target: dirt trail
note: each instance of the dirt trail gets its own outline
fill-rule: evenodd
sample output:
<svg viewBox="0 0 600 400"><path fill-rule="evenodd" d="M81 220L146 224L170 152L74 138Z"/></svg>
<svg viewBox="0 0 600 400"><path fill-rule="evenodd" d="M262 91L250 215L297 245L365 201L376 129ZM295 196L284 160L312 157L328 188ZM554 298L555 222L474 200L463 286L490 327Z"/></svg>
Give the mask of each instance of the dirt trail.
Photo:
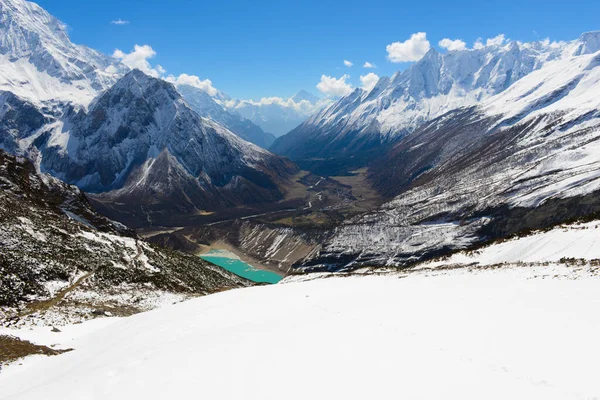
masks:
<svg viewBox="0 0 600 400"><path fill-rule="evenodd" d="M20 318L37 312L42 312L47 310L58 303L63 300L66 295L78 287L88 278L94 273L91 272L81 277L71 285L62 290L54 297L49 299L36 302L33 302L28 305L26 310L19 314Z"/></svg>

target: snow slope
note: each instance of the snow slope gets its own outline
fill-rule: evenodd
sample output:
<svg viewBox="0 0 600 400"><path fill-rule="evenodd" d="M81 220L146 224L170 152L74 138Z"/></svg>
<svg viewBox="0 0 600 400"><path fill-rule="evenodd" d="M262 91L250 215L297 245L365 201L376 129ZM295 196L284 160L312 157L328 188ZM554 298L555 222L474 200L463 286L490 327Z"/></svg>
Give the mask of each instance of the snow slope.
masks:
<svg viewBox="0 0 600 400"><path fill-rule="evenodd" d="M456 253L449 257L420 264L418 268L432 268L450 265L474 265L484 266L502 264L528 263L533 264L542 264L566 262L572 264L600 263L600 221L595 221L588 223L562 225L544 232L537 232L524 237L514 238L473 251Z"/></svg>
<svg viewBox="0 0 600 400"><path fill-rule="evenodd" d="M334 278L229 291L115 321L88 334L66 334L74 340L65 341L58 336L54 342L76 350L53 358L34 356L4 369L0 375L1 399L150 399L204 397L214 399L274 399L341 398L352 399L423 398L499 399L516 398L539 399L579 399L600 397L600 386L596 366L600 351L597 340L600 330L598 287L600 283L597 273L588 268L573 279L569 267L555 265L547 267L465 270L422 271L403 275Z"/></svg>

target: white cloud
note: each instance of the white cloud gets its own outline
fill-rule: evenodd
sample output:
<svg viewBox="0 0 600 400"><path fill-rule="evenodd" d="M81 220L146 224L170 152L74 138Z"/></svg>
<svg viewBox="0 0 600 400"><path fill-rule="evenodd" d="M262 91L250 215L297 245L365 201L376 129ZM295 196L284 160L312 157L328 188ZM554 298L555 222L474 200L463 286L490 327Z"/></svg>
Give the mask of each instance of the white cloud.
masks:
<svg viewBox="0 0 600 400"><path fill-rule="evenodd" d="M495 37L491 38L488 38L484 45L482 38L478 38L474 44L473 48L477 50L482 49L485 47L496 46L498 46L504 44L507 40L504 34L500 34Z"/></svg>
<svg viewBox="0 0 600 400"><path fill-rule="evenodd" d="M430 49L430 44L426 37L426 32L419 32L411 35L409 39L404 42L395 42L385 47L388 54L388 59L393 62L402 62L417 61L423 57Z"/></svg>
<svg viewBox="0 0 600 400"><path fill-rule="evenodd" d="M366 91L371 91L377 83L379 79L379 76L374 73L371 72L364 76L360 76L360 80L362 85L362 88Z"/></svg>
<svg viewBox="0 0 600 400"><path fill-rule="evenodd" d="M234 100L226 101L224 104L226 108L240 109L248 106L246 105L263 107L264 106L276 105L285 108L292 109L301 114L306 115L312 114L324 106L331 104L332 100L328 98L324 99L320 99L317 103L313 104L306 100L302 100L299 102L295 102L292 98L284 99L280 97L263 97L259 101L251 100Z"/></svg>
<svg viewBox="0 0 600 400"><path fill-rule="evenodd" d="M452 40L448 38L444 38L439 42L439 46L448 50L449 51L454 51L465 50L466 48L466 43L460 39Z"/></svg>
<svg viewBox="0 0 600 400"><path fill-rule="evenodd" d="M130 21L126 20L118 19L110 22L111 24L118 25L126 25L130 23Z"/></svg>
<svg viewBox="0 0 600 400"><path fill-rule="evenodd" d="M552 41L552 43L548 37L540 42L543 47L547 47L552 49L556 49L561 47L565 45L565 42L563 41Z"/></svg>
<svg viewBox="0 0 600 400"><path fill-rule="evenodd" d="M201 89L213 97L219 92L213 85L211 79L201 79L197 76L183 73L178 76L171 75L164 77L167 71L160 65L152 66L148 60L154 58L157 54L150 45L135 45L133 51L126 53L121 50L117 49L113 52L113 57L119 60L132 69L138 69L152 77L165 79L167 81L176 85L189 85ZM112 73L116 72L116 69L108 67L105 72Z"/></svg>
<svg viewBox="0 0 600 400"><path fill-rule="evenodd" d="M365 62L363 66L363 68L377 68L375 64L373 64L375 63Z"/></svg>
<svg viewBox="0 0 600 400"><path fill-rule="evenodd" d="M345 60L343 62L346 67L352 67L353 65L353 63L351 61Z"/></svg>
<svg viewBox="0 0 600 400"><path fill-rule="evenodd" d="M129 53L126 53L118 49L114 50L113 57L120 60L124 64L133 69L138 69L151 76L156 77L162 76L166 71L162 66L158 65L156 67L152 67L148 60L153 58L157 55L150 45L135 45L133 51Z"/></svg>
<svg viewBox="0 0 600 400"><path fill-rule="evenodd" d="M212 81L209 79L201 80L198 76L190 75L184 73L176 77L173 75L169 75L166 79L167 81L176 85L187 85L195 87L200 89L206 92L211 96L215 96L218 92L216 88L212 85Z"/></svg>
<svg viewBox="0 0 600 400"><path fill-rule="evenodd" d="M338 96L343 96L348 94L352 92L352 85L346 82L346 81L350 76L346 74L339 78L322 75L320 82L316 86L318 90L327 95Z"/></svg>
<svg viewBox="0 0 600 400"><path fill-rule="evenodd" d="M474 44L473 48L477 50L484 48L486 46L482 43L482 39L480 38L478 38Z"/></svg>
<svg viewBox="0 0 600 400"><path fill-rule="evenodd" d="M501 45L506 41L505 36L504 34L499 34L498 36L491 38L487 39L486 46L494 46Z"/></svg>

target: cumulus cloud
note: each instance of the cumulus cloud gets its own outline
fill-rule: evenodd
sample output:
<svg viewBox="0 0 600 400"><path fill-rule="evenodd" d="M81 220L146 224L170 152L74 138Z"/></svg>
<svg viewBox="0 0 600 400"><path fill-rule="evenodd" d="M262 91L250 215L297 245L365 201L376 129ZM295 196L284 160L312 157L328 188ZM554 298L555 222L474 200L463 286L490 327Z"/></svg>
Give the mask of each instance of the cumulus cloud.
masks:
<svg viewBox="0 0 600 400"><path fill-rule="evenodd" d="M363 66L365 68L377 68L375 64L374 63L366 62L365 62Z"/></svg>
<svg viewBox="0 0 600 400"><path fill-rule="evenodd" d="M327 95L336 96L343 96L348 94L352 92L352 85L346 81L350 76L346 74L339 78L322 75L320 82L316 86L318 90Z"/></svg>
<svg viewBox="0 0 600 400"><path fill-rule="evenodd" d="M379 79L379 76L374 73L371 72L366 75L362 76L360 76L360 82L361 80L362 88L366 91L371 91L377 83Z"/></svg>
<svg viewBox="0 0 600 400"><path fill-rule="evenodd" d="M542 46L547 47L552 49L556 49L561 47L565 45L565 42L563 41L551 41L548 37L540 42Z"/></svg>
<svg viewBox="0 0 600 400"><path fill-rule="evenodd" d="M130 23L130 21L126 20L118 19L110 22L111 24L118 25L126 25Z"/></svg>
<svg viewBox="0 0 600 400"><path fill-rule="evenodd" d="M500 34L495 37L491 38L488 38L484 44L482 39L478 38L474 44L473 48L476 49L481 49L485 47L496 46L498 46L504 44L507 40L504 34Z"/></svg>
<svg viewBox="0 0 600 400"><path fill-rule="evenodd" d="M148 60L154 58L157 54L151 46L147 45L135 45L133 50L128 54L118 49L115 50L112 56L120 61L131 69L138 69L151 76L157 78L161 78L175 85L189 85L200 89L212 96L217 95L218 91L213 85L210 79L201 79L197 76L183 73L178 76L173 75L165 76L167 71L160 65L152 66ZM106 70L107 73L117 73L116 68L110 65Z"/></svg>
<svg viewBox="0 0 600 400"><path fill-rule="evenodd" d="M449 51L454 51L465 50L466 48L466 43L460 39L452 40L448 38L444 38L439 42L439 46L448 50Z"/></svg>
<svg viewBox="0 0 600 400"><path fill-rule="evenodd" d="M487 39L486 46L495 46L502 45L506 40L505 35L503 34L499 34L498 36L491 38Z"/></svg>
<svg viewBox="0 0 600 400"><path fill-rule="evenodd" d="M117 49L113 52L113 57L119 60L124 64L133 69L138 69L151 76L156 77L162 76L166 71L162 66L158 65L156 67L152 67L148 60L153 58L157 55L150 45L135 45L133 50L129 53L126 53L121 50Z"/></svg>
<svg viewBox="0 0 600 400"><path fill-rule="evenodd" d="M423 57L430 49L430 44L426 37L426 32L419 32L411 35L409 39L403 42L395 42L385 47L388 54L388 59L392 62L397 62L395 63L404 62L417 61Z"/></svg>
<svg viewBox="0 0 600 400"><path fill-rule="evenodd" d="M345 60L343 62L346 67L352 67L353 65L353 63L351 61Z"/></svg>
<svg viewBox="0 0 600 400"><path fill-rule="evenodd" d="M190 75L183 73L176 77L173 75L169 75L165 80L176 85L187 85L195 87L204 91L211 96L215 96L219 91L212 85L212 81L209 79L201 80L198 76Z"/></svg>
<svg viewBox="0 0 600 400"><path fill-rule="evenodd" d="M308 115L312 114L324 106L331 104L332 99L322 99L315 103L311 103L307 100L303 100L296 102L291 98L286 99L279 97L264 97L257 101L253 100L234 100L226 101L224 104L226 108L241 109L248 105L261 107L275 105L286 108L295 110L297 112L303 115Z"/></svg>

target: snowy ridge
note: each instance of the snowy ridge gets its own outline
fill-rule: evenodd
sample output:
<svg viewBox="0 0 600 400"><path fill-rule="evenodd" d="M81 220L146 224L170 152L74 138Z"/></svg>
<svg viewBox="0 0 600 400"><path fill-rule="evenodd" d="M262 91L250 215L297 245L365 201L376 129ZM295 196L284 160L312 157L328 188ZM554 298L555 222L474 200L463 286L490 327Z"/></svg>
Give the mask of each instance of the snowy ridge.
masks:
<svg viewBox="0 0 600 400"><path fill-rule="evenodd" d="M501 93L523 78L553 61L595 53L600 50L600 32L590 32L571 42L551 43L547 41L524 43L514 41L506 44L441 54L432 49L419 61L404 71L389 78L383 77L369 93L358 89L310 118L287 136L277 141L273 147L276 152L297 158L320 157L343 152L350 153L363 150L371 145L394 141L413 131L424 123L455 109L477 105L497 94ZM324 146L314 146L315 139L322 142Z"/></svg>

